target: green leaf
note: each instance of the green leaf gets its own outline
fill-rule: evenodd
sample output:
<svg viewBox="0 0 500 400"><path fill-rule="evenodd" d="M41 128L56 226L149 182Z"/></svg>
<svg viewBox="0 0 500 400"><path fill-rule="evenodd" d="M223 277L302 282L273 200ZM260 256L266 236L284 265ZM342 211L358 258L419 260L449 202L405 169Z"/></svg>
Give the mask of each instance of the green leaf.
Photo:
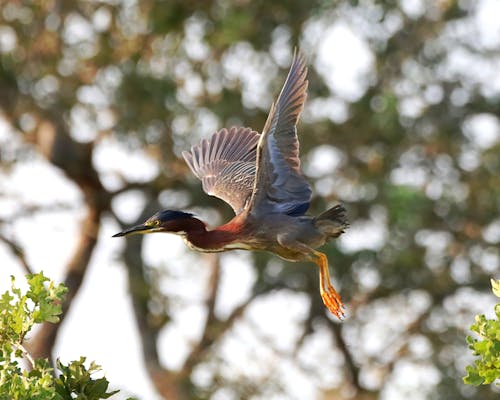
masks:
<svg viewBox="0 0 500 400"><path fill-rule="evenodd" d="M469 384L476 386L481 385L484 381L484 379L479 374L477 369L472 366L467 366L466 369L467 374L463 379L464 383Z"/></svg>
<svg viewBox="0 0 500 400"><path fill-rule="evenodd" d="M500 280L497 280L491 279L492 290L494 294L498 297L500 297Z"/></svg>
<svg viewBox="0 0 500 400"><path fill-rule="evenodd" d="M37 274L27 274L27 280L30 288L26 296L31 299L35 302L38 302L46 298L47 293L47 289L45 287L44 283L50 280L43 275L43 271Z"/></svg>
<svg viewBox="0 0 500 400"><path fill-rule="evenodd" d="M480 336L480 340L467 335L466 340L474 355L480 357L474 361L474 365L470 365L466 367L467 374L464 378L464 382L472 385L489 384L500 379L500 322L498 318L500 314L500 302L495 307L497 319L488 319L483 315L476 315L474 324L470 327L471 331L475 332ZM498 297L500 288L499 281L492 280L492 289Z"/></svg>
<svg viewBox="0 0 500 400"><path fill-rule="evenodd" d="M73 361L68 365L64 365L58 359L57 362L58 369L62 372L55 382L56 391L64 398L80 398L90 400L106 399L117 393L118 391L107 392L109 383L105 377L94 379L91 375L102 370L100 366L92 362L87 370L84 364L86 360L84 356L77 361Z"/></svg>
<svg viewBox="0 0 500 400"><path fill-rule="evenodd" d="M71 400L75 399L90 400L107 399L118 391L108 391L109 382L103 377L93 378L93 373L101 371L100 366L92 362L87 370L84 364L86 359L82 356L79 361L74 361L67 365L63 365L58 359L60 374L58 378L54 378L53 369L47 359L40 359L32 360L23 346L23 339L36 323L47 322L57 322L61 311L61 305L63 297L67 290L62 284L57 285L41 273L27 276L29 288L25 294L15 286L15 278L11 277L11 289L0 296L0 400ZM22 369L18 360L24 357L28 358L33 365L30 371Z"/></svg>

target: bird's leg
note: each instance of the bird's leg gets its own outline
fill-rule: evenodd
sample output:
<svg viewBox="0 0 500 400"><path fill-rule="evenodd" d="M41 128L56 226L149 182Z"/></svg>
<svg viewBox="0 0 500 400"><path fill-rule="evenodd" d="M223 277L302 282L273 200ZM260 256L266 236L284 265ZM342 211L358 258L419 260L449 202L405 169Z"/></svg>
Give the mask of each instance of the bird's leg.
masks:
<svg viewBox="0 0 500 400"><path fill-rule="evenodd" d="M344 313L343 311L344 305L342 301L340 296L331 283L328 261L327 256L323 253L314 250L315 262L319 268L319 272L320 292L322 299L325 305L336 317L340 319L344 317Z"/></svg>
<svg viewBox="0 0 500 400"><path fill-rule="evenodd" d="M343 309L344 305L339 294L338 294L331 283L327 256L323 253L319 252L304 244L296 240L290 233L287 234L282 234L277 236L278 243L285 249L289 249L293 253L301 252L307 260L315 262L319 268L320 294L325 305L337 318L341 319L344 315Z"/></svg>

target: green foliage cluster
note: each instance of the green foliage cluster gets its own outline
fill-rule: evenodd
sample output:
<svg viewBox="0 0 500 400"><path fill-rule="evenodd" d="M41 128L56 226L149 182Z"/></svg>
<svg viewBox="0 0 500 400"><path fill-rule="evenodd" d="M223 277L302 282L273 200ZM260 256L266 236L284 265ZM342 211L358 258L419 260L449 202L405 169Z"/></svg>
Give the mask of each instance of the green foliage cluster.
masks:
<svg viewBox="0 0 500 400"><path fill-rule="evenodd" d="M58 373L51 367L47 359L38 359L34 360L23 345L24 339L35 325L44 322L57 323L62 310L61 306L64 295L68 289L62 284L57 285L41 273L27 275L28 290L24 293L21 289L15 286L15 278L11 277L11 289L3 294L0 298L0 400L65 400L78 399L95 400L108 398L118 391L108 392L108 382L105 377L93 379L92 375L100 370L99 366L93 363L87 368L83 357L78 361L73 361L66 365L57 360ZM20 360L24 358L30 363L30 370L21 368Z"/></svg>
<svg viewBox="0 0 500 400"><path fill-rule="evenodd" d="M496 319L488 319L483 315L477 315L475 323L471 326L471 330L479 335L480 339L473 338L472 336L467 336L467 341L471 350L480 358L475 360L474 365L470 365L466 367L467 374L464 378L465 383L473 385L489 384L495 382L500 386L500 302L495 305ZM500 298L500 280L491 280L493 292L496 296Z"/></svg>

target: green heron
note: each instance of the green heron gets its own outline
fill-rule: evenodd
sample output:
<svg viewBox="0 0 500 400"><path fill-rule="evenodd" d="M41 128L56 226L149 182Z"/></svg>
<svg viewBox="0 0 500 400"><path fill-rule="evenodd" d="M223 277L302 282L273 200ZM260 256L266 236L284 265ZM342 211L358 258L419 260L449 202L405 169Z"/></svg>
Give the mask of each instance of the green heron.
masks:
<svg viewBox="0 0 500 400"><path fill-rule="evenodd" d="M345 208L339 204L316 217L306 215L312 194L310 186L303 175L300 167L299 148L296 126L307 96L307 69L304 58L300 52L295 52L287 78L277 101L273 103L261 135L249 128L222 129L192 148L189 152L183 152L183 156L193 173L201 180L204 191L225 201L234 209L235 217L224 225L209 229L203 221L186 212L170 210L160 211L143 223L118 233L114 237L140 233L168 232L180 235L191 249L203 252L219 252L237 249L269 251L286 260L315 262L319 268L320 293L326 307L338 318L343 317L343 302L331 283L327 256L316 249L330 239L338 237L348 225Z"/></svg>

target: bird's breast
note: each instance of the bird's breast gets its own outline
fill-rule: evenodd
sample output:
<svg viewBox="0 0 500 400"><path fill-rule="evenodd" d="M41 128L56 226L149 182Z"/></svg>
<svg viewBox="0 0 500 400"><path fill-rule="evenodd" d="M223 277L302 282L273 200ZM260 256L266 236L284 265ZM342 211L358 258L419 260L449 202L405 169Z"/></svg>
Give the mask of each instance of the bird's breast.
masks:
<svg viewBox="0 0 500 400"><path fill-rule="evenodd" d="M239 242L233 242L222 244L218 244L204 243L200 246L199 246L191 241L185 236L182 236L183 240L189 248L196 251L208 253L221 252L238 249L245 250L252 250L256 248L249 243Z"/></svg>
<svg viewBox="0 0 500 400"><path fill-rule="evenodd" d="M197 251L200 252L209 253L220 252L224 251L224 247L211 247L213 246L207 247L202 247L198 246L191 241L186 237L182 235L183 240L189 249Z"/></svg>
<svg viewBox="0 0 500 400"><path fill-rule="evenodd" d="M234 250L238 249L247 250L251 250L255 249L249 244L247 243L237 242L233 242L235 243L230 243L224 246L224 250Z"/></svg>

